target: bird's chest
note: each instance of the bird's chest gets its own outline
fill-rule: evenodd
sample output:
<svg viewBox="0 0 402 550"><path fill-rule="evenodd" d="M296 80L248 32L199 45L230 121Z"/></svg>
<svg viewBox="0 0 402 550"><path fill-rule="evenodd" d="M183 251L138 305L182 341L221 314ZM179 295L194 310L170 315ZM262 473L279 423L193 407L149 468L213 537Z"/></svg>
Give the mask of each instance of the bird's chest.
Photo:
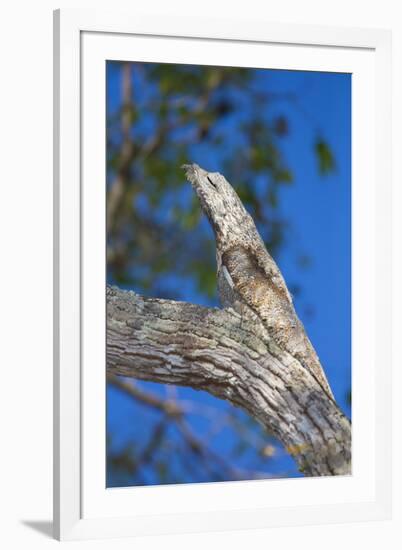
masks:
<svg viewBox="0 0 402 550"><path fill-rule="evenodd" d="M233 282L229 274L225 265L221 264L218 269L217 278L217 282L218 292L220 300L222 307L233 307L235 303L239 298L233 284Z"/></svg>

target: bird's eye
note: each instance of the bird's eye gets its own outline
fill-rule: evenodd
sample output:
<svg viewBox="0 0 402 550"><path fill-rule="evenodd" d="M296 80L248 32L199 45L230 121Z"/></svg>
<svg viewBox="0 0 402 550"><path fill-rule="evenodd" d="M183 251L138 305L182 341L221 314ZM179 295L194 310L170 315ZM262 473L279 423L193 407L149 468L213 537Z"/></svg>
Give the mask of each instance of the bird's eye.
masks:
<svg viewBox="0 0 402 550"><path fill-rule="evenodd" d="M208 175L207 178L210 184L216 189L217 189L217 187L215 183L213 181Z"/></svg>

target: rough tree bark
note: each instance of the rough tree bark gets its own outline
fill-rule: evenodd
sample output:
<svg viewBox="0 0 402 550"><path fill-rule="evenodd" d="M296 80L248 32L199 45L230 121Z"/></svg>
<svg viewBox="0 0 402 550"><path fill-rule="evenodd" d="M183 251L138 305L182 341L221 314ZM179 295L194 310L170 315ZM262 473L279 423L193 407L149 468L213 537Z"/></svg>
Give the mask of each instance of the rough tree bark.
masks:
<svg viewBox="0 0 402 550"><path fill-rule="evenodd" d="M245 315L231 306L224 309L207 308L188 303L146 298L131 291L124 291L114 287L107 287L107 368L109 373L139 379L186 386L204 390L245 410L280 440L295 458L301 471L312 476L351 474L351 425L321 380L300 359L301 355L282 345L267 333L267 327L257 315Z"/></svg>

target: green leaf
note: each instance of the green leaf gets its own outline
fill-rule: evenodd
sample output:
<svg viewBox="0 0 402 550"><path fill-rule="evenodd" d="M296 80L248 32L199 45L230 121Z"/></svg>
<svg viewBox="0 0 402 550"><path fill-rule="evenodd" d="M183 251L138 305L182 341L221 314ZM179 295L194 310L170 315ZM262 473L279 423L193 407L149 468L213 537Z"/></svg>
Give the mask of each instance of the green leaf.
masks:
<svg viewBox="0 0 402 550"><path fill-rule="evenodd" d="M327 175L335 170L336 166L335 160L331 150L328 144L320 137L315 144L315 150L317 157L318 163L318 167L321 175Z"/></svg>
<svg viewBox="0 0 402 550"><path fill-rule="evenodd" d="M269 205L273 208L277 208L278 204L278 195L276 189L277 188L271 187L268 191L267 197Z"/></svg>
<svg viewBox="0 0 402 550"><path fill-rule="evenodd" d="M287 169L283 168L279 168L281 169L276 170L274 174L274 178L276 182L284 184L289 184L293 183L293 175L291 171Z"/></svg>

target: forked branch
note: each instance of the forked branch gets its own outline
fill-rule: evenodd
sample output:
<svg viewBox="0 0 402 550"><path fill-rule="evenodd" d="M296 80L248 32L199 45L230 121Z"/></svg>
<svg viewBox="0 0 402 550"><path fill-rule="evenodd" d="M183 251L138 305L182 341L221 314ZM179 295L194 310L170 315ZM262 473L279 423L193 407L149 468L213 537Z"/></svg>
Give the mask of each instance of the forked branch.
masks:
<svg viewBox="0 0 402 550"><path fill-rule="evenodd" d="M287 352L282 350L273 342L267 342L262 328L258 323L243 319L234 310L207 308L187 303L141 297L133 292L107 287L107 368L109 373L150 381L181 385L204 390L245 410L262 424L283 443L307 475L324 475L349 474L351 461L350 450L351 429L349 421L308 371Z"/></svg>

